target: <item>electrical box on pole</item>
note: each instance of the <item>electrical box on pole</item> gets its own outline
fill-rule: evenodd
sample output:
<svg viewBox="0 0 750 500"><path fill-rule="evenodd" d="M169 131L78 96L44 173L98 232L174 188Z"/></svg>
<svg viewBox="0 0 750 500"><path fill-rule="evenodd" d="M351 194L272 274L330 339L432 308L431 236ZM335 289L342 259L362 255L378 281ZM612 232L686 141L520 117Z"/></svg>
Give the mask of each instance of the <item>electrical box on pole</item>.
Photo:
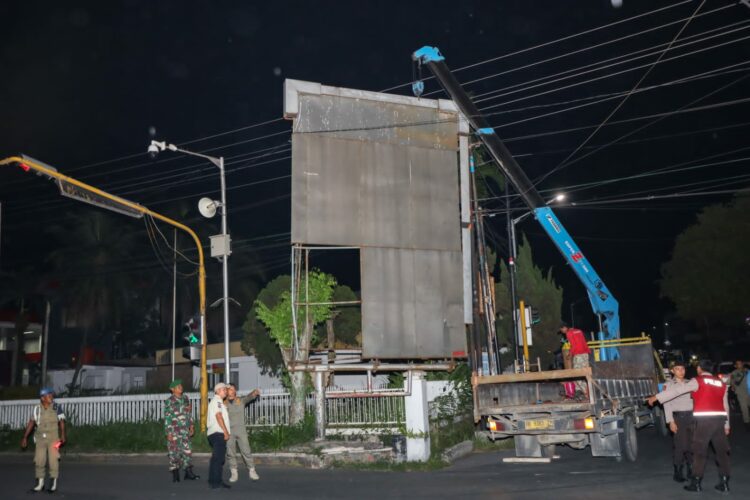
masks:
<svg viewBox="0 0 750 500"><path fill-rule="evenodd" d="M220 258L231 255L231 238L229 234L225 235L221 234L219 235L210 236L210 243L211 257Z"/></svg>

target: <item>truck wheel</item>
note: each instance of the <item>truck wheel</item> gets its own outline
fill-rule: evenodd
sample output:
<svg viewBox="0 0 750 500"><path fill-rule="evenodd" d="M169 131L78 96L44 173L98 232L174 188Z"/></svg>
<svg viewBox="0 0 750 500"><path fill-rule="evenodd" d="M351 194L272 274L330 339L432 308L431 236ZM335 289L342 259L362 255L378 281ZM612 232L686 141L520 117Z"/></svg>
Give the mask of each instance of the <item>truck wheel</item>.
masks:
<svg viewBox="0 0 750 500"><path fill-rule="evenodd" d="M623 432L619 434L619 440L621 456L631 462L636 462L638 452L637 433L634 418L631 413L626 413L623 418Z"/></svg>
<svg viewBox="0 0 750 500"><path fill-rule="evenodd" d="M542 457L547 458L553 458L556 453L556 444L551 444L547 445L541 445L541 449Z"/></svg>
<svg viewBox="0 0 750 500"><path fill-rule="evenodd" d="M652 413L653 422L658 434L663 437L667 437L669 434L669 430L667 426L664 411L659 407L654 407Z"/></svg>

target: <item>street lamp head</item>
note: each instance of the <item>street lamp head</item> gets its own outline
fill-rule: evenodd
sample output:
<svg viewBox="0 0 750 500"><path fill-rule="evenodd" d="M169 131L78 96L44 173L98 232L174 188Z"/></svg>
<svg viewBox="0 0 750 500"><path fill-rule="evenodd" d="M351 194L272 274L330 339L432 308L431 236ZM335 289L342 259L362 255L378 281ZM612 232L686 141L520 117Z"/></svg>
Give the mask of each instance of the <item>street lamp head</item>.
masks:
<svg viewBox="0 0 750 500"><path fill-rule="evenodd" d="M566 199L566 195L563 193L558 193L553 197L546 201L546 205L550 205L553 203L560 202Z"/></svg>

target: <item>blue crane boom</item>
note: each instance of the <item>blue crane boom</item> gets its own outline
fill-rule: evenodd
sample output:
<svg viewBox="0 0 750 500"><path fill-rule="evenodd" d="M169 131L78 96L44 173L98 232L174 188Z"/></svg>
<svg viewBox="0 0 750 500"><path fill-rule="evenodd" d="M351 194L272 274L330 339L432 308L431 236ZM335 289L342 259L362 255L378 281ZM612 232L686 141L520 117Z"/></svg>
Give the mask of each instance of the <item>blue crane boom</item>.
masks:
<svg viewBox="0 0 750 500"><path fill-rule="evenodd" d="M593 310L600 320L599 340L619 339L620 335L619 304L555 214L538 192L534 185L510 153L489 123L476 106L446 64L444 58L436 47L425 46L415 52L411 58L419 64L427 66L461 111L484 144L490 155L500 168L517 191L538 222L564 257L586 289ZM619 355L615 348L605 348L600 351L602 360L618 359Z"/></svg>

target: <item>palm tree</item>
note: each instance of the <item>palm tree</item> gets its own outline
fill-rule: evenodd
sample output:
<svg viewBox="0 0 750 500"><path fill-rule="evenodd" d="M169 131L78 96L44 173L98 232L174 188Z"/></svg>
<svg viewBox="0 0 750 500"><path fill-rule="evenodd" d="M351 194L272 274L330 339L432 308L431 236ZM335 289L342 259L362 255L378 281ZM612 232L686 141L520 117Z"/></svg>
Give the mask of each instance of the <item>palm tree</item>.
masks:
<svg viewBox="0 0 750 500"><path fill-rule="evenodd" d="M97 331L102 334L121 323L122 312L130 301L132 286L140 272L133 256L133 251L136 246L138 233L126 219L98 211L88 211L69 214L66 222L50 229L51 234L58 240L60 246L50 254L49 259L54 265L56 277L60 281L68 317L81 327L83 332L80 350L71 384L71 391L75 391L90 333Z"/></svg>

